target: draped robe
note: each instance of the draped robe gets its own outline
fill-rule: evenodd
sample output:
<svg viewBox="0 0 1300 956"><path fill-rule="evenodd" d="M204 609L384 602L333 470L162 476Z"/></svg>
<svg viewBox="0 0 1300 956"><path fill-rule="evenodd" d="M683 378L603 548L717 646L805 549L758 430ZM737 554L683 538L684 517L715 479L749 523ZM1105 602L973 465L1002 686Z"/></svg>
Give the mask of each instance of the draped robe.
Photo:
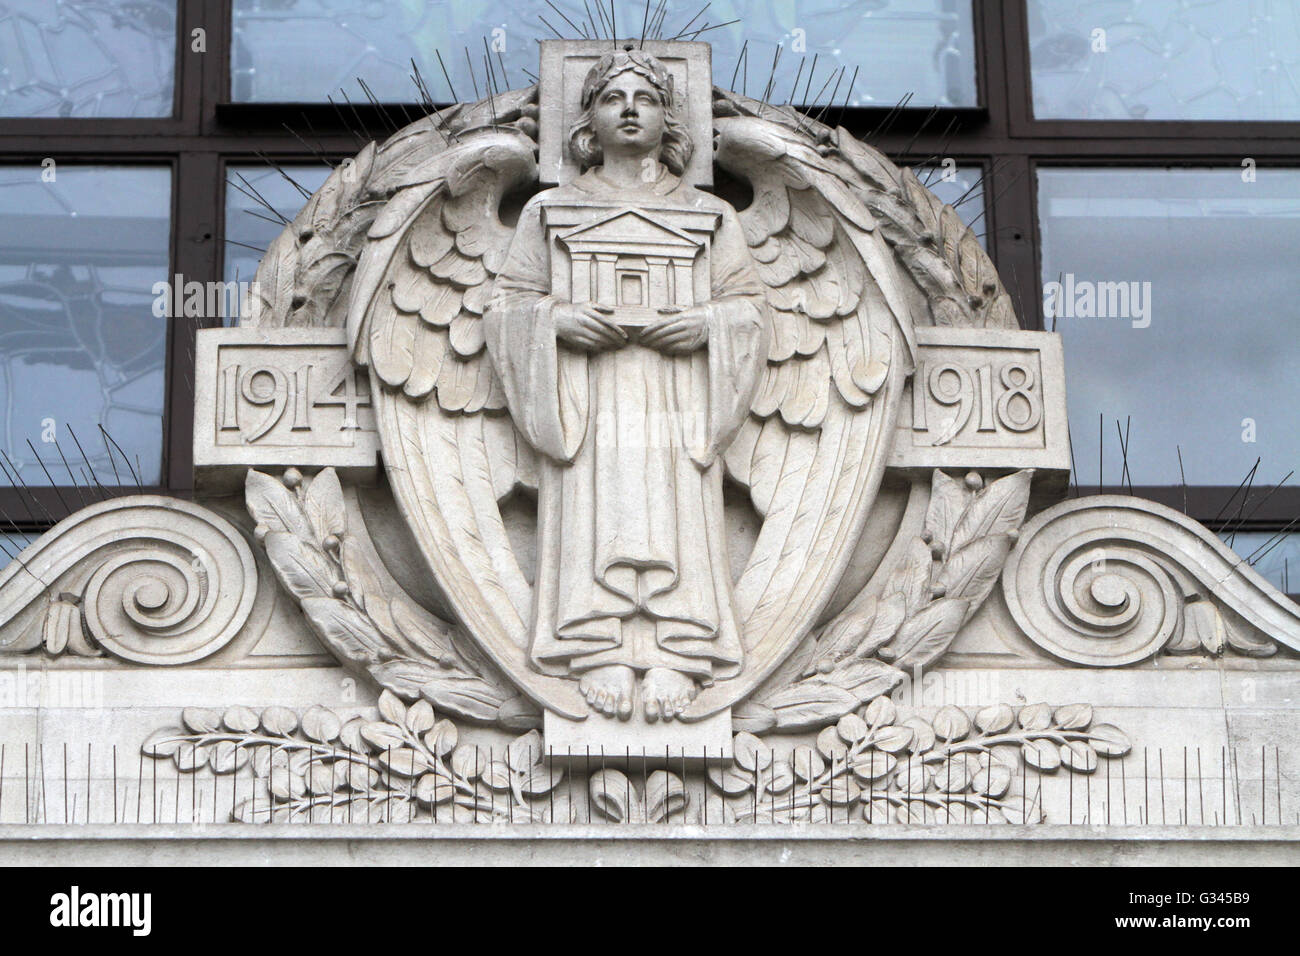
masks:
<svg viewBox="0 0 1300 956"><path fill-rule="evenodd" d="M686 185L662 167L658 179L630 195L591 170L567 185L540 193L525 206L484 318L485 341L515 425L539 455L537 564L531 660L543 673L572 674L600 665L670 668L706 682L738 673L743 654L734 604L724 528L721 455L748 413L767 357L767 304L734 210L725 201ZM542 214L546 203L582 201L683 206L721 214L709 253L708 341L705 347L685 355L667 355L633 342L611 350L586 354L557 341L553 317L551 256L564 254L548 245Z"/></svg>

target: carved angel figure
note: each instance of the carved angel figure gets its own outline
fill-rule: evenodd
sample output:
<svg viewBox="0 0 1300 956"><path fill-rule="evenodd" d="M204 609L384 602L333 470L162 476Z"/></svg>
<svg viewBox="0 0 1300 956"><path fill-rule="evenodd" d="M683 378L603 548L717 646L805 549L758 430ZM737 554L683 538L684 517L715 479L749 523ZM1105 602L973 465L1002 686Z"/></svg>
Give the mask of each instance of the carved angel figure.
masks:
<svg viewBox="0 0 1300 956"><path fill-rule="evenodd" d="M356 364L367 367L388 484L451 617L490 663L463 673L423 646L412 624L373 648L358 638L346 652L404 694L422 693L440 707L474 713L507 706L490 675L498 670L526 698L559 719L582 721L601 715L694 721L737 705L773 678L823 619L858 545L882 480L913 349L912 288L873 209L890 222L909 213L887 160L841 131L809 131L807 118L713 89L715 165L749 186L753 199L741 210L692 185L690 154L699 103L673 88L675 73L640 49L602 50L574 102L568 147L583 169L576 178L539 194L538 121L554 122L557 85L512 92L419 121L355 160L355 201L335 212L329 188L301 219L336 217L358 262L339 295ZM845 708L883 663L854 662L845 684L789 708ZM521 488L537 494L535 562L521 561L520 540L532 526L503 516L503 504ZM748 499L758 530L743 546L723 506L724 480ZM305 323L309 318L270 313L262 322ZM322 242L303 225L287 242ZM531 195L514 222L502 212Z"/></svg>
<svg viewBox="0 0 1300 956"><path fill-rule="evenodd" d="M580 690L593 708L626 719L632 714L635 678L640 678L640 700L648 720L671 719L695 697L698 684L735 675L743 658L723 524L722 456L748 412L767 359L767 303L735 212L727 202L687 185L679 177L694 145L676 115L672 77L654 57L632 50L607 54L590 70L582 90L582 113L570 136L571 149L586 169L574 182L538 194L525 206L483 321L488 353L499 376L514 423L541 457L538 490L538 561L531 658L542 671L581 675ZM629 328L625 314L650 299L650 275L632 275L632 295L574 303L552 288L553 257L567 254L547 241L547 211L576 206L581 210L572 231L615 214L611 227L634 254L658 240L653 229L677 208L710 213L717 226L708 240L708 300L683 307L665 301L649 324ZM645 257L631 254L609 264L630 259L638 274ZM619 217L624 210L640 211L645 218Z"/></svg>

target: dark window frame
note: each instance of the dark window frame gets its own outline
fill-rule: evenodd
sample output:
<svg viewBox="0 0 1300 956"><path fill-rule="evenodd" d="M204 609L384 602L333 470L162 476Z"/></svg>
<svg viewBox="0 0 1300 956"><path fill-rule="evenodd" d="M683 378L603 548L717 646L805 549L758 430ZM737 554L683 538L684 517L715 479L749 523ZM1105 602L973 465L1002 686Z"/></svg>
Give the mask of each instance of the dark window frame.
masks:
<svg viewBox="0 0 1300 956"><path fill-rule="evenodd" d="M1241 157L1252 156L1260 167L1300 168L1300 123L1047 121L1032 118L1027 12L1022 0L979 0L973 4L977 108L899 111L871 142L898 161L917 164L936 154L985 169L985 243L1027 329L1043 329L1035 170L1040 166L1240 166ZM223 279L225 182L227 165L260 162L263 155L287 163L316 162L318 157L283 127L313 131L308 139L336 162L358 151L349 126L364 125L366 135L383 140L390 130L379 111L366 104L344 115L327 104L236 104L229 101L232 0L179 0L174 116L154 119L7 119L0 122L0 163L36 162L47 155L68 163L170 163L173 173L170 273L205 282ZM169 327L162 484L145 490L187 497L192 493L193 363L196 328L220 324L220 319L173 318ZM1212 519L1239 491L1230 486L1135 486L1132 492L1182 510L1185 494L1189 513L1219 528L1235 523L1236 502L1218 523ZM1300 486L1276 491L1239 530L1278 530L1300 515ZM889 110L830 107L825 115L861 137L878 128ZM77 501L75 489L32 489L45 508L57 518L68 513L62 500ZM0 506L13 518L26 513L20 492L0 487ZM207 30L205 54L190 51L191 31L199 26ZM414 102L384 106L395 118L419 108ZM1269 490L1256 485L1247 513ZM1094 493L1096 486L1085 483L1070 494Z"/></svg>

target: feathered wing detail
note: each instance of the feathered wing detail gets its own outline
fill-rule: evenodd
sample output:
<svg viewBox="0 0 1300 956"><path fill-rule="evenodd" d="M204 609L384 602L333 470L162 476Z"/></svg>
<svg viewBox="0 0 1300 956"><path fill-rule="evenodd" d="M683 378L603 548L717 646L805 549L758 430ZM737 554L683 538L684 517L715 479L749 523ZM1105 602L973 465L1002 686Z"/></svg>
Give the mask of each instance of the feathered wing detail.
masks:
<svg viewBox="0 0 1300 956"><path fill-rule="evenodd" d="M534 673L527 661L532 594L508 540L498 501L534 472L532 452L518 436L505 410L504 394L485 352L481 321L492 282L509 245L512 230L501 223L497 210L507 191L536 181L535 144L524 131L504 127L469 130L420 167L416 181L396 191L372 225L354 277L348 317L349 338L356 363L370 366L373 396L388 477L400 507L455 611L491 657L531 698L567 716L583 718L588 710L571 682Z"/></svg>
<svg viewBox="0 0 1300 956"><path fill-rule="evenodd" d="M699 718L739 700L764 680L819 618L849 560L881 480L892 439L897 406L915 354L912 321L895 261L857 192L860 177L849 163L819 151L811 136L756 116L715 116L718 165L751 183L754 201L738 214L760 276L768 286L771 320L768 363L749 417L724 457L730 477L745 486L764 521L753 551L735 586L746 657L741 675L704 690L684 716Z"/></svg>

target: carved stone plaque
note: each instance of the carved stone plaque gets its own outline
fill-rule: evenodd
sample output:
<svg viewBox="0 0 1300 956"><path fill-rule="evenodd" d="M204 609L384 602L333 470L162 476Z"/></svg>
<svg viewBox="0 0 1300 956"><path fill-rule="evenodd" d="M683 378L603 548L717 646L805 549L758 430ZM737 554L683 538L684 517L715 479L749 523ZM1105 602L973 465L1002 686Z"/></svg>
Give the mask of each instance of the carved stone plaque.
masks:
<svg viewBox="0 0 1300 956"><path fill-rule="evenodd" d="M894 448L889 464L893 468L924 471L936 468L990 469L1036 469L1041 477L1064 483L1070 470L1063 359L1059 335L1047 332L967 329L935 327L917 329L918 352L917 367L901 406Z"/></svg>
<svg viewBox="0 0 1300 956"><path fill-rule="evenodd" d="M204 490L227 490L240 486L249 467L332 467L362 480L374 473L379 449L367 377L358 373L348 358L345 335L340 329L296 329L266 330L231 328L205 331L198 338L196 361L196 417L194 444L196 483Z"/></svg>

